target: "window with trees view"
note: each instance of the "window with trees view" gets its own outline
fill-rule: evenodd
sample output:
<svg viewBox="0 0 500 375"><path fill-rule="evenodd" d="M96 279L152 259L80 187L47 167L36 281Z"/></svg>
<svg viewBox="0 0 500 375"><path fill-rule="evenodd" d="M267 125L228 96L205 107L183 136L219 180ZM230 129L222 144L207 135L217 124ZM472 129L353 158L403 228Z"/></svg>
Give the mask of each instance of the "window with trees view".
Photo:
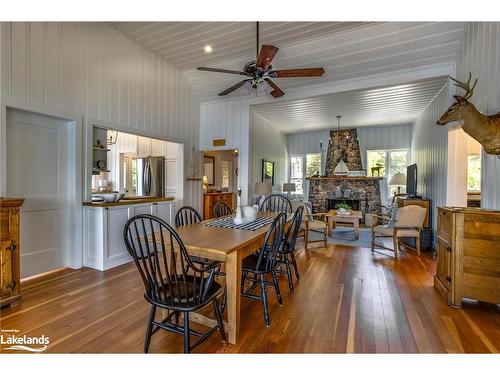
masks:
<svg viewBox="0 0 500 375"><path fill-rule="evenodd" d="M388 185L389 196L391 196L398 191L398 186L394 185L389 185L389 182L392 176L396 173L401 173L406 174L406 168L409 163L409 151L406 149L400 149L396 150L367 150L367 171L369 176L371 176L371 168L374 167L380 166L380 176L385 178L385 180ZM406 186L401 186L401 192L405 193Z"/></svg>
<svg viewBox="0 0 500 375"><path fill-rule="evenodd" d="M300 195L304 194L304 184L305 178L316 174L321 173L321 153L312 153L314 154L299 155L295 155L290 157L290 182L295 183L296 187L296 194Z"/></svg>
<svg viewBox="0 0 500 375"><path fill-rule="evenodd" d="M481 190L480 182L481 182L481 154L468 154L467 178L467 190L472 192L476 192Z"/></svg>

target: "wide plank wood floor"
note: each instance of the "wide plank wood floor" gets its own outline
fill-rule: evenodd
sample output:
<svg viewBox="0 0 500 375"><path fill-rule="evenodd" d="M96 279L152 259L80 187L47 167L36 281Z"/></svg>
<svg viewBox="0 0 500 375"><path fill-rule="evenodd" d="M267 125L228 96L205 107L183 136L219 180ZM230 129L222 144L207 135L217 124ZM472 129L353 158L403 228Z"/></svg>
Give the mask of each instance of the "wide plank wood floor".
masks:
<svg viewBox="0 0 500 375"><path fill-rule="evenodd" d="M433 287L434 262L428 252L419 257L406 250L398 261L389 253L372 253L369 249L334 245L306 250L300 249L297 256L301 275L294 294L289 293L285 275L280 276L284 305L278 306L273 290L269 289L271 327L264 327L261 302L243 298L241 331L238 346L222 343L217 332L196 349L195 353L461 353L498 353L500 349L500 306L475 302L465 302L463 309L449 308ZM23 286L23 302L16 307L1 309L1 329L18 329L20 334L35 336L44 334L50 338L48 352L71 353L142 353L144 335L149 307L143 298L143 288L134 264L130 263L105 272L84 268L80 270L65 270L25 282ZM161 331L153 336L150 353L177 353L183 350L181 336Z"/></svg>

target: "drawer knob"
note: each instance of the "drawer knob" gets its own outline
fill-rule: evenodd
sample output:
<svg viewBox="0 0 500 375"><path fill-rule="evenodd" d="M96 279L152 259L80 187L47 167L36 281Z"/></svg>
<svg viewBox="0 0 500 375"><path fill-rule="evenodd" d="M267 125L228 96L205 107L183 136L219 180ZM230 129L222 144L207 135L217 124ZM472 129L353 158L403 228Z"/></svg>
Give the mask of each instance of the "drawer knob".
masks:
<svg viewBox="0 0 500 375"><path fill-rule="evenodd" d="M450 276L446 276L446 280L451 283L452 280Z"/></svg>
<svg viewBox="0 0 500 375"><path fill-rule="evenodd" d="M5 250L7 250L14 251L16 248L17 247L13 244L9 246L7 246Z"/></svg>

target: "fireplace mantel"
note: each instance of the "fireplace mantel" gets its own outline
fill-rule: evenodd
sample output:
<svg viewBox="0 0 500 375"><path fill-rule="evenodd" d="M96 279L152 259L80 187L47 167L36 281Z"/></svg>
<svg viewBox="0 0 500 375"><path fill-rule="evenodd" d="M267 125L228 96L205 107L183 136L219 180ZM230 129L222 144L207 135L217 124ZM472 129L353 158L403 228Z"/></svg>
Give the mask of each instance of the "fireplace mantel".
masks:
<svg viewBox="0 0 500 375"><path fill-rule="evenodd" d="M312 180L310 181L317 180L381 180L384 178L382 177L377 177L357 176L331 176L329 177L307 177L306 180Z"/></svg>

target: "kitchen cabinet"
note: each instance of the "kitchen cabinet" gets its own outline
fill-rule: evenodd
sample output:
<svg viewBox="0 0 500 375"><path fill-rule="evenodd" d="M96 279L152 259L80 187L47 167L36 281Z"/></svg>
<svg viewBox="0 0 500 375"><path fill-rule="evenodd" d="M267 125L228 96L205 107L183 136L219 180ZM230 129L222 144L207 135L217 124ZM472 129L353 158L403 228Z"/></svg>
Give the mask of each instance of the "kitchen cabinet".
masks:
<svg viewBox="0 0 500 375"><path fill-rule="evenodd" d="M500 211L486 210L470 208L438 207L438 243L436 273L434 279L434 285L450 306L461 307L463 298L467 298L495 304L500 303Z"/></svg>
<svg viewBox="0 0 500 375"><path fill-rule="evenodd" d="M137 136L137 157L160 156L164 156L166 151L165 150L165 146L166 142L161 140L148 138L147 137Z"/></svg>
<svg viewBox="0 0 500 375"><path fill-rule="evenodd" d="M170 201L163 201L111 206L104 207L100 206L84 206L84 213L85 236L84 243L84 266L94 268L103 271L133 261L127 251L123 239L123 229L126 222L132 217L139 214L150 214L159 217L168 223L173 224L173 220L176 210L176 202L172 200Z"/></svg>
<svg viewBox="0 0 500 375"><path fill-rule="evenodd" d="M25 199L0 198L0 305L3 306L16 303L21 297L20 292L20 251L19 228L19 210Z"/></svg>

